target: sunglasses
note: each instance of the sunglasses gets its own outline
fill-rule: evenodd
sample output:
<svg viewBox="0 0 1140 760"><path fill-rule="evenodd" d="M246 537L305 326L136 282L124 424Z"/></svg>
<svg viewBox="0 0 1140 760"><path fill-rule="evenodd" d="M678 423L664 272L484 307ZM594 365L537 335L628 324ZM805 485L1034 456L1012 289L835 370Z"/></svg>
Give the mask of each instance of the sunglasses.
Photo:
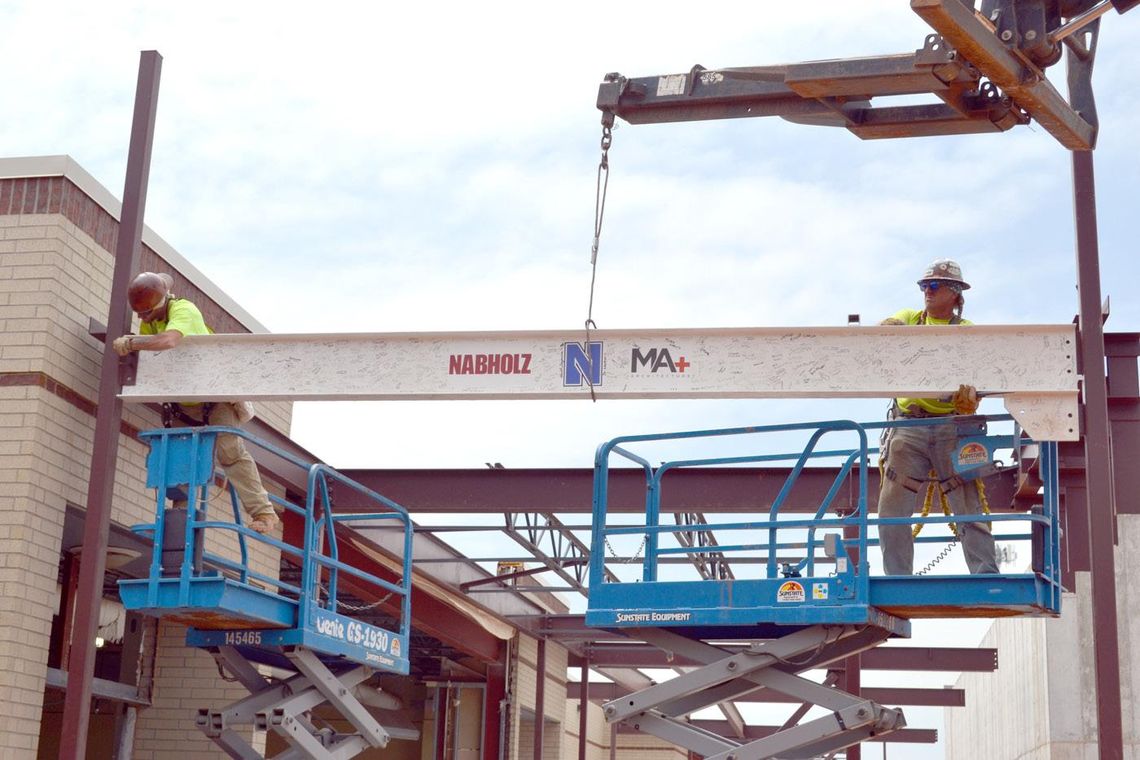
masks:
<svg viewBox="0 0 1140 760"><path fill-rule="evenodd" d="M926 291L936 292L941 288L946 287L944 288L954 289L954 285L951 283L934 280L930 280L928 281L923 281L918 283L921 290Z"/></svg>
<svg viewBox="0 0 1140 760"><path fill-rule="evenodd" d="M167 305L168 298L164 297L156 305L149 309L144 311L136 312L141 321L145 322L152 321L157 314Z"/></svg>

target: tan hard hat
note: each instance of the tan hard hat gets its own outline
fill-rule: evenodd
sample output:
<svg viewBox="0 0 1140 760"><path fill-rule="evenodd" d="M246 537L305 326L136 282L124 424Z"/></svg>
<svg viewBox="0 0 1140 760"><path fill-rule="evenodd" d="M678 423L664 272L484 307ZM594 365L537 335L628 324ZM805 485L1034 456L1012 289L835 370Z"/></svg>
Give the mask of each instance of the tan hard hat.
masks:
<svg viewBox="0 0 1140 760"><path fill-rule="evenodd" d="M933 261L925 270L919 281L920 284L925 281L937 280L953 282L959 284L963 290L972 287L963 279L960 265L954 260L944 258Z"/></svg>
<svg viewBox="0 0 1140 760"><path fill-rule="evenodd" d="M168 276L147 272L142 272L135 277L129 286L127 295L131 309L137 313L143 313L158 306L167 295L169 291Z"/></svg>

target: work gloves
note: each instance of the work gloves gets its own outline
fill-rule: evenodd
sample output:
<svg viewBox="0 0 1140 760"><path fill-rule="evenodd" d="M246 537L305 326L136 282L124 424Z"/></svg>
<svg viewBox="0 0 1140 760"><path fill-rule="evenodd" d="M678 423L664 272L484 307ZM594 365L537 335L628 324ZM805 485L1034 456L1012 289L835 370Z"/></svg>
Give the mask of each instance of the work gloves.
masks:
<svg viewBox="0 0 1140 760"><path fill-rule="evenodd" d="M976 413L979 405L978 397L976 388L971 385L961 384L959 388L951 397L950 402L954 406L955 413L965 415L972 415Z"/></svg>
<svg viewBox="0 0 1140 760"><path fill-rule="evenodd" d="M131 339L135 336L125 335L115 339L112 343L112 347L119 356L126 356L132 351Z"/></svg>

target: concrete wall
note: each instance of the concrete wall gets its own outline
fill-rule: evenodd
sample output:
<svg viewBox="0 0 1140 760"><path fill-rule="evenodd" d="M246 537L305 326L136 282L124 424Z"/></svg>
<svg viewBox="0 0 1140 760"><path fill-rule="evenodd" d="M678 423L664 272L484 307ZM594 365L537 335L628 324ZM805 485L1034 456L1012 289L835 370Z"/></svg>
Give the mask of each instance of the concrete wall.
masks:
<svg viewBox="0 0 1140 760"><path fill-rule="evenodd" d="M58 607L57 577L65 547L61 545L66 507L86 502L102 345L88 334L88 319L107 320L117 220L87 191L65 177L4 178L0 172L0 715L0 742L4 758L36 758L53 613ZM137 757L222 756L193 726L194 709L239 696L220 678L208 655L182 646L182 630L164 626L157 655L153 693L155 706L139 712ZM153 519L153 496L143 487L145 448L134 436L136 430L159 426L157 415L144 408L127 407L121 436L111 519L123 527ZM289 427L289 404L264 405L263 416L284 431ZM142 263L175 272L189 289L194 287L189 279L147 247ZM258 555L259 570L275 576L278 558L264 551Z"/></svg>
<svg viewBox="0 0 1140 760"><path fill-rule="evenodd" d="M1088 573L1078 573L1075 592L1064 595L1060 620L1005 619L996 621L980 646L998 648L999 666L998 672L963 674L956 685L967 690L968 706L946 710L947 760L971 760L980 756L1015 760L1094 760L1098 757L1093 639L1097 623L1092 617L1090 579ZM1120 515L1116 559L1123 728L1126 758L1140 758L1140 712L1134 698L1140 688L1140 675L1134 667L1140 639L1140 619L1132 613L1140 603L1140 515Z"/></svg>

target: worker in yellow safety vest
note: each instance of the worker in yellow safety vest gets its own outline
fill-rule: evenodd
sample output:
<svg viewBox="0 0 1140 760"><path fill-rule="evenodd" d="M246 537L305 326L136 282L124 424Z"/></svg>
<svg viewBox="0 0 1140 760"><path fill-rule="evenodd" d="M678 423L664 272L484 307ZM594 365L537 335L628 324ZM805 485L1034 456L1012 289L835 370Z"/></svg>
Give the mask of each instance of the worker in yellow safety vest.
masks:
<svg viewBox="0 0 1140 760"><path fill-rule="evenodd" d="M882 476L877 515L882 518L911 516L916 504L916 494L933 481L955 515L982 514L982 491L975 482L964 482L955 476L953 457L957 444L957 430L954 424L891 428L887 431L881 451ZM893 325L970 325L962 316L964 302L963 291L970 288L957 262L949 259L937 259L927 268L917 283L925 296L923 310L903 309L881 323ZM978 405L977 391L972 385L962 385L954 395L941 398L896 398L892 407L892 418L951 418L956 415L976 413ZM879 536L885 572L890 575L913 575L914 536L910 524L879 525ZM994 539L988 523L968 522L955 527L963 548L970 573L998 573Z"/></svg>
<svg viewBox="0 0 1140 760"><path fill-rule="evenodd" d="M133 351L162 351L175 348L185 335L202 335L211 333L199 309L191 301L171 295L173 279L170 275L144 272L135 277L128 289L128 302L140 320L140 335L125 335L113 341L113 347L121 357ZM279 520L260 478L256 464L239 436L231 434L218 434L215 445L216 458L237 493L244 510L252 517L247 527L259 533L269 533L278 525ZM211 425L237 427L252 416L252 406L246 402L182 403L172 402L163 405L164 423L167 427ZM180 503L175 503L176 508L185 507Z"/></svg>

